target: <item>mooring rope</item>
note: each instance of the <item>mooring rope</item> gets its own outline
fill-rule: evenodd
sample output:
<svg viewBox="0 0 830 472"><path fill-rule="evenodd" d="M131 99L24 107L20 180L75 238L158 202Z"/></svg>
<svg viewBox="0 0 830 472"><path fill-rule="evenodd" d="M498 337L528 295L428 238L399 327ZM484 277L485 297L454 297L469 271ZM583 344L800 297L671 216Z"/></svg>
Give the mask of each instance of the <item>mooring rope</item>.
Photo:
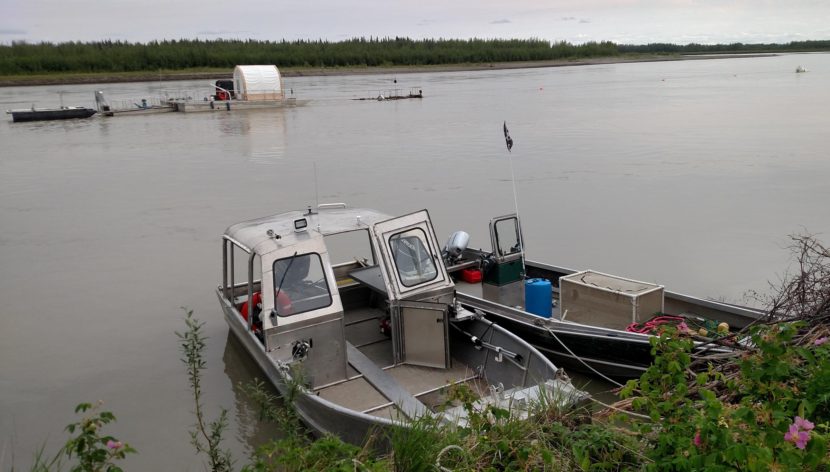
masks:
<svg viewBox="0 0 830 472"><path fill-rule="evenodd" d="M435 465L441 472L452 472L452 469L447 468L441 465L441 459L444 453L448 452L450 450L460 450L463 454L464 449L457 445L448 445L441 450L438 454L436 458Z"/></svg>
<svg viewBox="0 0 830 472"><path fill-rule="evenodd" d="M572 356L580 362L592 372L603 379L619 387L623 387L624 385L606 376L595 369L586 362L581 358L574 353L571 349L567 347L549 327L543 326L554 339Z"/></svg>

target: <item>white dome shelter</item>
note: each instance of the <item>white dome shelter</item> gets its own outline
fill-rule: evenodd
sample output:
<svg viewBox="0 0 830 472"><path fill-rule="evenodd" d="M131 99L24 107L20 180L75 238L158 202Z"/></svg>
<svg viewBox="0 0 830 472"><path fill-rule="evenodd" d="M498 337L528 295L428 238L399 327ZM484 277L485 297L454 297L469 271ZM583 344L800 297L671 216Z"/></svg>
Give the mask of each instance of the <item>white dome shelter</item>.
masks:
<svg viewBox="0 0 830 472"><path fill-rule="evenodd" d="M236 99L248 101L281 100L285 98L281 75L278 69L275 65L239 65L235 67L233 76Z"/></svg>

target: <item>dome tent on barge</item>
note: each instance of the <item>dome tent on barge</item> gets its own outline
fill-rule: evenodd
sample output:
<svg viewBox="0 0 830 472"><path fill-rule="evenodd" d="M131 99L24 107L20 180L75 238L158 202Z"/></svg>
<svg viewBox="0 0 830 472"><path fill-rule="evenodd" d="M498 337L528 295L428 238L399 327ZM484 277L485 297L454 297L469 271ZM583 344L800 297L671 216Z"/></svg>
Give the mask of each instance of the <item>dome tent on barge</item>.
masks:
<svg viewBox="0 0 830 472"><path fill-rule="evenodd" d="M275 100L283 100L285 96L283 83L281 75L278 69L275 65L237 65L234 70L233 77L234 94L237 99L248 101Z"/></svg>

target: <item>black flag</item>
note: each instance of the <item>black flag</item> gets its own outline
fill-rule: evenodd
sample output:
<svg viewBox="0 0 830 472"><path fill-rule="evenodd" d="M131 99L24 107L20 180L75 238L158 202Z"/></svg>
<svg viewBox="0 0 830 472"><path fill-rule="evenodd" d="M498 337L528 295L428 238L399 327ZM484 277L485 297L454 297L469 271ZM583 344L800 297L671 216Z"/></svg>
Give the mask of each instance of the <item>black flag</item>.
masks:
<svg viewBox="0 0 830 472"><path fill-rule="evenodd" d="M506 121L505 120L503 129L507 148L510 153L511 150L513 145L513 141L509 134L509 133L508 129L506 125Z"/></svg>

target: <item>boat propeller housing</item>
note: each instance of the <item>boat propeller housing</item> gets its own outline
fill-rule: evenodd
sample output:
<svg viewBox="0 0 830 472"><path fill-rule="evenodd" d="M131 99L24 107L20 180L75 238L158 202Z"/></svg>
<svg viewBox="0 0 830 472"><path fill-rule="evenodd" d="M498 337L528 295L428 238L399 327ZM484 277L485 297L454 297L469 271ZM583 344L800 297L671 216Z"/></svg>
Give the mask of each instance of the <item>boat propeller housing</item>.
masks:
<svg viewBox="0 0 830 472"><path fill-rule="evenodd" d="M442 251L445 259L448 261L453 262L459 259L468 245L470 237L469 234L463 231L456 231L451 235Z"/></svg>

